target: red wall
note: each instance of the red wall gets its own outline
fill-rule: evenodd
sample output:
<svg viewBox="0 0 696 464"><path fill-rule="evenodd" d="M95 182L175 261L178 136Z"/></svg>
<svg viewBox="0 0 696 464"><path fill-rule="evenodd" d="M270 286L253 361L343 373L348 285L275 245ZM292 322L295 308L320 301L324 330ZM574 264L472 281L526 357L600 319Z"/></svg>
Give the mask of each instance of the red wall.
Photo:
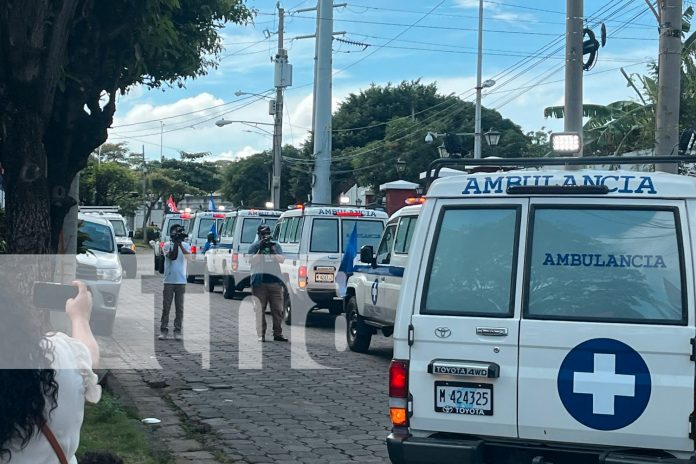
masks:
<svg viewBox="0 0 696 464"><path fill-rule="evenodd" d="M386 191L385 195L386 199L386 212L390 215L397 211L403 207L406 206L405 201L407 198L416 196L415 189L391 189Z"/></svg>

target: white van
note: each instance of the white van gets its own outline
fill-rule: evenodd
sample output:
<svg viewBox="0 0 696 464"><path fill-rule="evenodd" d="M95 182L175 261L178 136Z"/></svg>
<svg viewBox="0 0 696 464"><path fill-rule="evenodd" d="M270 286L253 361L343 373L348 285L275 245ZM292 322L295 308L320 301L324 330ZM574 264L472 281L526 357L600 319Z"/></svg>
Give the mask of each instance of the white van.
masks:
<svg viewBox="0 0 696 464"><path fill-rule="evenodd" d="M207 291L212 292L219 281L222 285L224 299L232 299L236 291L240 291L249 286L250 270L250 265L245 255L249 247L256 239L258 225L265 224L273 230L282 212L280 211L255 209L240 209L226 213L219 237L219 243L206 252L206 268L204 276L204 286Z"/></svg>
<svg viewBox="0 0 696 464"><path fill-rule="evenodd" d="M353 273L348 279L345 299L346 335L348 346L352 351L364 353L368 351L372 336L379 332L386 336L392 336L397 306L403 275L408 259L410 246L421 207L421 204L402 207L389 218L375 255L373 246L365 245L360 250L360 259L363 264L354 266Z"/></svg>
<svg viewBox="0 0 696 464"><path fill-rule="evenodd" d="M123 271L112 225L110 221L91 214L78 213L78 248L76 272L76 278L85 282L92 295L93 307L90 323L96 335L111 335L116 314Z"/></svg>
<svg viewBox="0 0 696 464"><path fill-rule="evenodd" d="M219 232L225 217L225 212L199 211L192 215L185 230L188 235L187 241L191 246L192 259L187 263L187 282L192 283L199 277L203 277L206 268L204 246L206 244L208 234L214 231L219 237Z"/></svg>
<svg viewBox="0 0 696 464"><path fill-rule="evenodd" d="M394 332L394 358L390 367L389 402L393 431L387 440L390 459L395 463L572 463L694 463L696 433L695 390L696 328L696 178L653 172L593 170L539 170L454 176L436 180L428 191L413 239L410 260L404 276Z"/></svg>
<svg viewBox="0 0 696 464"><path fill-rule="evenodd" d="M132 240L133 236L133 232L129 230L125 219L119 212L119 206L80 206L79 211L83 213L103 219L108 220L111 224L114 231L116 244L120 253L119 255L121 259L125 277L130 278L135 278L137 273L137 261L135 256L136 248Z"/></svg>
<svg viewBox="0 0 696 464"><path fill-rule="evenodd" d="M341 314L343 310L343 303L337 288L336 276L352 231L356 228L358 250L366 244L374 247L378 244L388 216L386 212L363 208L301 205L283 213L279 220L272 238L281 245L286 259L280 266L287 289L285 301L284 319L287 324L291 323L292 304L300 304L303 314L313 309L326 308L333 314Z"/></svg>

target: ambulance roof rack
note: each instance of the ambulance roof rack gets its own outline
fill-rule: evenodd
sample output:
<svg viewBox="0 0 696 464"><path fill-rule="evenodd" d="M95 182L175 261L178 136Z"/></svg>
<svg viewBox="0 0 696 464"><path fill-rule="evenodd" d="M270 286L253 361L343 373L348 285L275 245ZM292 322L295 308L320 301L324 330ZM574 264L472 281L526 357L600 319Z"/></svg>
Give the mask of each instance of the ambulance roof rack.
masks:
<svg viewBox="0 0 696 464"><path fill-rule="evenodd" d="M444 167L454 165L487 166L504 168L515 167L566 166L599 165L612 164L616 165L633 164L650 164L663 163L667 164L690 163L696 163L696 156L629 156L625 157L617 156L575 157L553 157L507 158L484 158L480 159L466 158L440 158L433 161L429 165L426 177L426 190L434 180L439 177L440 170Z"/></svg>

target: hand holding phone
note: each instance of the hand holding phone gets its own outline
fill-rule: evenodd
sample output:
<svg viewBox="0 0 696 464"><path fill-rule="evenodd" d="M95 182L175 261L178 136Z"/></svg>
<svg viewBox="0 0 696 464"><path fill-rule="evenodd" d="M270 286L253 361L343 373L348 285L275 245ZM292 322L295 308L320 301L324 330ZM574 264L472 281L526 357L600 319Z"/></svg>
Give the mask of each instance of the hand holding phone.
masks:
<svg viewBox="0 0 696 464"><path fill-rule="evenodd" d="M74 298L78 295L78 288L73 285L48 282L35 282L33 288L33 303L36 308L57 311L66 311L66 304L69 299Z"/></svg>
<svg viewBox="0 0 696 464"><path fill-rule="evenodd" d="M68 299L65 306L65 310L71 320L82 319L89 321L92 309L92 296L85 284L81 281L72 281L73 286L77 288L77 294L75 297Z"/></svg>

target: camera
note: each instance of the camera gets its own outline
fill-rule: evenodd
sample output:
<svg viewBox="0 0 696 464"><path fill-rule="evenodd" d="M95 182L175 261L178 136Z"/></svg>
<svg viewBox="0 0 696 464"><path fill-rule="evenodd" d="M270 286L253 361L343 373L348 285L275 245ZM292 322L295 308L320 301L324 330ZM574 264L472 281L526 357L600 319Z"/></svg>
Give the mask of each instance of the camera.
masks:
<svg viewBox="0 0 696 464"><path fill-rule="evenodd" d="M188 239L188 234L184 233L183 230L178 230L172 234L170 238L174 242L183 242L187 237Z"/></svg>
<svg viewBox="0 0 696 464"><path fill-rule="evenodd" d="M273 247L275 244L272 240L272 238L270 234L265 234L267 235L262 235L260 238L260 246L262 253L266 254L270 254L273 253Z"/></svg>

